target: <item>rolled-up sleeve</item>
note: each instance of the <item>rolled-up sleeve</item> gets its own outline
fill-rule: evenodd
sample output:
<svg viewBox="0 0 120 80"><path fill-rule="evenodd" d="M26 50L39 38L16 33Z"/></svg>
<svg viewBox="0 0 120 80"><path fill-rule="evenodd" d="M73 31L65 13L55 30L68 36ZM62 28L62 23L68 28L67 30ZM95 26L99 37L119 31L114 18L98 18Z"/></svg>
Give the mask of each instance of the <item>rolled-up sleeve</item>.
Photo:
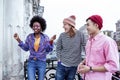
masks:
<svg viewBox="0 0 120 80"><path fill-rule="evenodd" d="M120 67L119 60L119 55L116 43L115 41L109 40L110 41L106 41L105 45L104 49L105 48L106 64L105 62L104 66L106 69L108 71L112 73L113 73L119 70L119 65Z"/></svg>

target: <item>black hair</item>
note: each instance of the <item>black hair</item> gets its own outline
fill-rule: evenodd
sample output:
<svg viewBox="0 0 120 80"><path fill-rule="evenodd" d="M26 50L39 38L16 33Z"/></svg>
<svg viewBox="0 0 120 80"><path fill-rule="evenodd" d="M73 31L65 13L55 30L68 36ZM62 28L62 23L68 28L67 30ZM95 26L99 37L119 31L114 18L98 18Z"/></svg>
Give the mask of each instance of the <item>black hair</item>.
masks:
<svg viewBox="0 0 120 80"><path fill-rule="evenodd" d="M87 22L90 18L87 18L86 21Z"/></svg>
<svg viewBox="0 0 120 80"><path fill-rule="evenodd" d="M40 23L42 30L42 32L44 32L46 28L46 20L43 18L37 15L36 16L32 16L34 17L30 20L30 27L32 28L33 27L33 23L36 22Z"/></svg>

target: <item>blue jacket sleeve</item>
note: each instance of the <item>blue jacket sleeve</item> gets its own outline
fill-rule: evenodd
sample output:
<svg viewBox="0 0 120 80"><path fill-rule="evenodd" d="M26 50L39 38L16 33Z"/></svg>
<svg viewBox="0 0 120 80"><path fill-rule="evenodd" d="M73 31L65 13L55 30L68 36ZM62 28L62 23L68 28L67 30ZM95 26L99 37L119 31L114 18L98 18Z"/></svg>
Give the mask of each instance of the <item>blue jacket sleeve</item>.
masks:
<svg viewBox="0 0 120 80"><path fill-rule="evenodd" d="M28 39L28 37L25 42L24 44L23 41L20 42L18 46L20 46L24 51L28 51L29 49L29 45L28 41L29 43Z"/></svg>
<svg viewBox="0 0 120 80"><path fill-rule="evenodd" d="M52 51L53 49L53 44L50 44L49 39L49 37L47 36L45 36L45 49L47 53Z"/></svg>

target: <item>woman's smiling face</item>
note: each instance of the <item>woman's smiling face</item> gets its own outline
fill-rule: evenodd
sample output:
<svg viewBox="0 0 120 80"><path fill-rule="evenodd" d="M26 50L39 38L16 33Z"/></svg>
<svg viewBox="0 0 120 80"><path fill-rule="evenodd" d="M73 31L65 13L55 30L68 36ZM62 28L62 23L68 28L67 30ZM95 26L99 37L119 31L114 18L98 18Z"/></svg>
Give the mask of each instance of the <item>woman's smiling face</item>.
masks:
<svg viewBox="0 0 120 80"><path fill-rule="evenodd" d="M34 22L33 25L33 27L32 27L34 31L34 33L40 33L42 31L41 26L39 22Z"/></svg>
<svg viewBox="0 0 120 80"><path fill-rule="evenodd" d="M66 33L68 33L72 27L73 26L71 26L67 23L63 23L63 27Z"/></svg>

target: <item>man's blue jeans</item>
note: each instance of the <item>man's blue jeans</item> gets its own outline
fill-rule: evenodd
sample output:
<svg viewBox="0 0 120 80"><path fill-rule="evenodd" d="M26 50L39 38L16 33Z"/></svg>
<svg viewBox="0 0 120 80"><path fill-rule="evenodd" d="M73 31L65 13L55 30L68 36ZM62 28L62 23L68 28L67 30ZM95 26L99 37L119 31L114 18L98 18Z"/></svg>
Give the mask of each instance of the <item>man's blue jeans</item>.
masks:
<svg viewBox="0 0 120 80"><path fill-rule="evenodd" d="M55 80L74 80L77 68L78 67L67 67L60 64L62 63L58 62L57 67L56 76Z"/></svg>
<svg viewBox="0 0 120 80"><path fill-rule="evenodd" d="M35 78L36 72L36 68L38 71L38 80L44 80L45 73L46 69L46 61L34 60L28 60L28 67L27 65L28 73L27 71L28 76L28 80L36 80L36 76Z"/></svg>

